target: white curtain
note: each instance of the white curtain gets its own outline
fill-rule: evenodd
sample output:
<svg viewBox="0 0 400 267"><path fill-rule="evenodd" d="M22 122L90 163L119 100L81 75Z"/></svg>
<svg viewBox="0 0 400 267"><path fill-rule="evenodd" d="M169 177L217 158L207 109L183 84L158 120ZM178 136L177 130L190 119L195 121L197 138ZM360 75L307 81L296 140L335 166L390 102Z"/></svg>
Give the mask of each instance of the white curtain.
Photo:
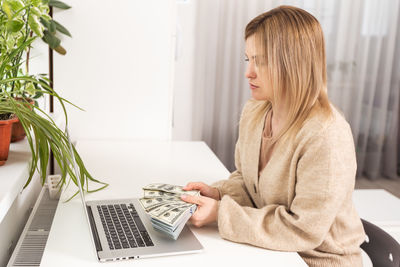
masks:
<svg viewBox="0 0 400 267"><path fill-rule="evenodd" d="M197 0L194 66L193 107L193 127L192 131L194 140L204 140L230 170L234 169L234 149L237 136L237 125L241 109L250 95L247 81L244 75L246 65L244 61L244 28L250 20L261 13L283 4L296 6L311 12L321 23L325 34L328 71L328 91L331 101L342 111L352 128L357 153L358 175L364 175L373 179L383 176L397 179L400 134L398 136L400 85L400 0L313 0L291 1L231 0Z"/></svg>

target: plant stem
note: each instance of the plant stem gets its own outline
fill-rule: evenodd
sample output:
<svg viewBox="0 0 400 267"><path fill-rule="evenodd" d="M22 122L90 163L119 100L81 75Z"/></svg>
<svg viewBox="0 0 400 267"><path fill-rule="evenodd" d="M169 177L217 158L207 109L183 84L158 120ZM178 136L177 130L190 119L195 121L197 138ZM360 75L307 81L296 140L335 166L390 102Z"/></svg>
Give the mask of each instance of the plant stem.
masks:
<svg viewBox="0 0 400 267"><path fill-rule="evenodd" d="M29 74L29 64L30 54L31 46L28 46L28 48L26 58L26 74ZM32 37L33 33L33 31L30 31L30 32L29 36Z"/></svg>
<svg viewBox="0 0 400 267"><path fill-rule="evenodd" d="M28 40L29 32L29 24L27 23L25 23L25 37L23 42L26 42L27 38ZM16 58L16 60L14 63L14 65L18 64L21 60L24 50L22 50L18 55ZM28 22L30 14L30 6L29 6L26 11L25 16L26 14L26 22ZM18 75L18 69L20 68L17 68L13 70L13 77L17 77ZM15 91L14 90L15 84L15 82L13 82L11 92ZM16 97L16 94L11 94L15 97ZM28 59L27 57L27 61L29 61ZM29 47L30 49L30 46Z"/></svg>

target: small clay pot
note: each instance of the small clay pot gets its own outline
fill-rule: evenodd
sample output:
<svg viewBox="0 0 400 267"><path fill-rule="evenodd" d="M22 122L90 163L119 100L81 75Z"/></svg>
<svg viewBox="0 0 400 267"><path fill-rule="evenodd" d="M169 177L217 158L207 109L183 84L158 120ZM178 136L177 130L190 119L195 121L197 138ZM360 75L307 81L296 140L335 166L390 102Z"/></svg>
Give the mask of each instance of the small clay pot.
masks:
<svg viewBox="0 0 400 267"><path fill-rule="evenodd" d="M19 120L13 124L12 129L11 142L16 142L24 139L26 135L25 131L20 121ZM30 99L25 99L32 105L34 104L34 100ZM21 102L24 101L22 98L15 98L16 100ZM30 105L29 108L31 108Z"/></svg>
<svg viewBox="0 0 400 267"><path fill-rule="evenodd" d="M0 120L0 166L4 165L8 158L10 142L11 140L11 133L13 124L18 121L18 118L14 118L6 120Z"/></svg>

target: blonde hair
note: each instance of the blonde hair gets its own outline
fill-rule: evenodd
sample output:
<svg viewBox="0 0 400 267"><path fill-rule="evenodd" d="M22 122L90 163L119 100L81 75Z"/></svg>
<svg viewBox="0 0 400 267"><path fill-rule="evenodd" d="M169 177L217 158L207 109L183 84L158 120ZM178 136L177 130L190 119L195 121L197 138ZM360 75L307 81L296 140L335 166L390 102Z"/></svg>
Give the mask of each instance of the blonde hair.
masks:
<svg viewBox="0 0 400 267"><path fill-rule="evenodd" d="M282 129L274 138L274 143L283 136L288 137L295 135L312 112L322 113L328 118L332 113L327 93L327 81L325 47L323 32L318 20L309 13L299 8L288 6L280 6L256 17L247 24L245 31L245 40L254 35L256 42L256 55L264 55L265 65L259 64L260 58L255 60L256 68L267 81L273 92L272 102L280 105L284 105L288 111L286 121ZM253 112L253 126L259 123L262 117L271 106L271 101L263 101Z"/></svg>

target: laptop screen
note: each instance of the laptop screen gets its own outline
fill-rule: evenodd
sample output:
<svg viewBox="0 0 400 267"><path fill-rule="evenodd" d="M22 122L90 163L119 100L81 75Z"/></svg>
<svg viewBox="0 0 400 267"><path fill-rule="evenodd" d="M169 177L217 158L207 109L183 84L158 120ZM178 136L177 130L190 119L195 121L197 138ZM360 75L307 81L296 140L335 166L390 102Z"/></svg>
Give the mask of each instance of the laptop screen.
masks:
<svg viewBox="0 0 400 267"><path fill-rule="evenodd" d="M80 173L78 167L76 163L74 152L73 145L70 139L69 131L68 130L68 126L66 126L66 135L72 160L71 164L73 165L74 171L78 185L79 190L79 194L81 199L82 204L88 227L90 231L90 236L93 246L92 246L95 251L97 256L97 254L96 247L93 235L92 236L93 231L92 226L89 220L89 217L85 200L81 182L80 179Z"/></svg>

